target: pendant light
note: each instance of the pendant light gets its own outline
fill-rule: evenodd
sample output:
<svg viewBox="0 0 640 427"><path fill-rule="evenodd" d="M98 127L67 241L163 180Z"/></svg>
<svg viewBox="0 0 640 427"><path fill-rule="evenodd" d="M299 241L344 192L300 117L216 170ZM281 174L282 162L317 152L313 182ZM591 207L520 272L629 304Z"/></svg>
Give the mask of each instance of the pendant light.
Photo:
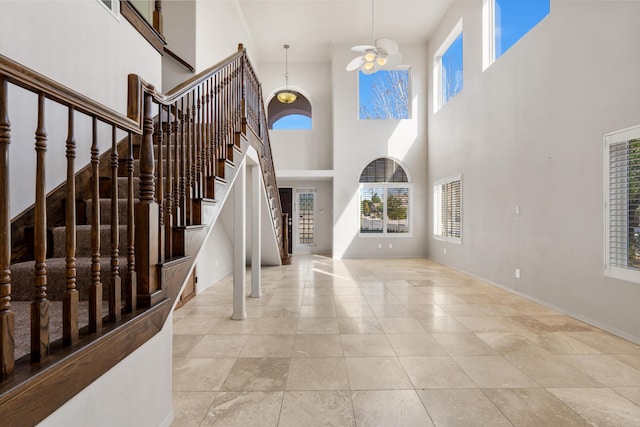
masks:
<svg viewBox="0 0 640 427"><path fill-rule="evenodd" d="M288 71L288 50L290 46L287 44L284 45L285 53L285 89L277 92L276 96L280 103L289 104L295 102L298 96L294 91L289 90L288 85L288 80L289 76Z"/></svg>

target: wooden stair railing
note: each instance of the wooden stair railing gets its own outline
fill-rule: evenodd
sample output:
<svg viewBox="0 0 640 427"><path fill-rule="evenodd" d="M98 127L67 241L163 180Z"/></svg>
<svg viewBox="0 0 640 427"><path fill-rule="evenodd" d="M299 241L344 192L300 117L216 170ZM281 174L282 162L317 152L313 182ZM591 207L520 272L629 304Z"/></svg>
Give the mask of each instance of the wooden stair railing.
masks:
<svg viewBox="0 0 640 427"><path fill-rule="evenodd" d="M248 139L259 152L275 230L282 245L282 220L260 86L241 44L238 52L164 95L135 75L129 76L129 103L126 117L0 55L0 411L3 422L36 424L160 331L202 245L202 241L184 236L192 228L203 228L203 204L215 202L217 187L225 184L225 173L242 160L241 138ZM35 127L36 177L34 261L12 264L9 155L11 136L8 85L14 85L37 95L37 120ZM64 238L49 229L44 167L47 149L45 102L60 104L68 110L66 148L67 182L57 190L65 193ZM12 300L21 287L13 282L24 263L31 269L31 316L30 325L16 325ZM50 331L52 303L49 299L56 286L62 286L62 339L52 342ZM78 136L75 124L80 114L91 119L91 150L89 159L76 159L77 140L87 143L87 135ZM31 352L16 361L14 343L16 329L31 329ZM98 148L102 134L98 127L110 128L110 155L101 157ZM87 198L87 226L79 223L80 204L75 201ZM90 185L80 192L75 184L85 171L90 174ZM77 239L85 230L90 236L90 244ZM33 396L54 393L55 397L44 401ZM77 160L89 165L76 175ZM80 312L86 312L86 324L80 324ZM52 270L59 264L63 265L60 275ZM60 257L60 263L50 257L52 253ZM47 244L54 242L53 251Z"/></svg>

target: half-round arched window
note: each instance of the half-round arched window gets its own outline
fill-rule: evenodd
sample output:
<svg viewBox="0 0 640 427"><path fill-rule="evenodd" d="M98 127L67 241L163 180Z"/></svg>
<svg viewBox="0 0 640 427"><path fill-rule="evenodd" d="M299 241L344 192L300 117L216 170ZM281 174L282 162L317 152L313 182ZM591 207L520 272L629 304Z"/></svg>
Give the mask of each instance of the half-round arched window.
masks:
<svg viewBox="0 0 640 427"><path fill-rule="evenodd" d="M360 176L360 234L389 235L408 235L410 231L410 192L411 188L406 170L397 162L389 158L378 158L365 167Z"/></svg>
<svg viewBox="0 0 640 427"><path fill-rule="evenodd" d="M268 116L268 128L279 130L310 130L312 127L312 111L310 102L305 96L297 92L298 98L292 103L288 104L282 103L274 96L269 103L267 108Z"/></svg>

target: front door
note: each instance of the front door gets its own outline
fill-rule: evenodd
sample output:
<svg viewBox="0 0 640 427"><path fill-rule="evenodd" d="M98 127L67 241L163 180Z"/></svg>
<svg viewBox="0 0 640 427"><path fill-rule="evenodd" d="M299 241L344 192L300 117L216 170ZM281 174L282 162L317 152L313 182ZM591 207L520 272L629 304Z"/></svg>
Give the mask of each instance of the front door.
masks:
<svg viewBox="0 0 640 427"><path fill-rule="evenodd" d="M282 211L288 214L288 222L287 226L289 239L288 240L288 253L292 255L292 241L293 243L292 224L293 224L292 217L293 212L292 205L292 188L279 188L279 192L281 201Z"/></svg>

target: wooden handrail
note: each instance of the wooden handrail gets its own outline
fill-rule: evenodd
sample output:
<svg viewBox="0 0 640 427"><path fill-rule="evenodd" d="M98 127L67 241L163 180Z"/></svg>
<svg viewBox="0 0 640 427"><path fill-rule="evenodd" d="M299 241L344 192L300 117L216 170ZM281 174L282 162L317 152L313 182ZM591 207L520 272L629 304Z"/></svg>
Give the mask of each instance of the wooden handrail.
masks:
<svg viewBox="0 0 640 427"><path fill-rule="evenodd" d="M200 224L202 220L198 203L205 199L215 199L217 184L226 180L224 171L239 164L244 154L240 138L249 138L258 150L275 229L282 246L282 218L260 84L243 48L240 44L237 52L165 94L135 75L129 75L127 117L5 57L0 55L0 413L9 408L12 417L2 420L11 423L21 407L30 407L29 393L36 393L40 383L51 388L61 365L72 366L74 357L97 356L107 341L122 346L125 327L141 328L140 319L152 312L157 328L145 334L146 340L158 331L168 316L169 302L178 298L180 288L188 273L188 267L181 267L185 277L164 274L163 268L176 265L186 255L185 238L178 235L185 227ZM11 140L7 92L8 83L38 94L38 124L35 130L35 145L37 154L36 259L32 290L34 295L32 313L32 364L25 358L14 361L14 315L11 304L12 287L8 150ZM66 151L67 186L66 191L65 240L63 254L65 277L63 301L63 339L51 345L49 334L48 243L44 170L47 142L44 101L52 101L68 108ZM91 237L88 259L90 264L89 278L81 283L77 278L79 259L75 237L77 228L75 174L77 136L74 124L77 113L91 118L90 157L82 160L90 165L91 183L85 194L91 206L89 218ZM63 376L59 380L60 398L42 404L27 420L36 423L57 408L62 396L71 397L106 369L107 361L102 360L94 367L88 366L86 375L80 380ZM111 130L109 158L100 157L98 122L106 124ZM88 293L89 321L85 329L78 324L78 293ZM116 363L145 341L136 340L136 347L116 348L108 355ZM125 244L121 245L119 225L126 227L126 275L121 259ZM134 151L139 160L139 193L134 195ZM119 197L118 176L127 176L126 197ZM101 230L108 226L108 249L101 249ZM111 221L102 226L101 199L109 204L105 211ZM126 225L120 220L118 205L123 199L126 204ZM106 172L111 182L106 196L99 182ZM102 314L103 287L107 290L108 316ZM125 131L126 137L118 144L117 131ZM102 261L107 261L110 268L102 268Z"/></svg>
<svg viewBox="0 0 640 427"><path fill-rule="evenodd" d="M35 71L21 65L5 56L0 54L0 75L4 75L8 82L16 85L35 93L42 93L46 94L46 98L66 106L73 106L75 110L88 116L95 117L102 122L114 124L120 128L131 132L135 134L141 134L141 122L134 121L118 112L71 89L50 79Z"/></svg>

